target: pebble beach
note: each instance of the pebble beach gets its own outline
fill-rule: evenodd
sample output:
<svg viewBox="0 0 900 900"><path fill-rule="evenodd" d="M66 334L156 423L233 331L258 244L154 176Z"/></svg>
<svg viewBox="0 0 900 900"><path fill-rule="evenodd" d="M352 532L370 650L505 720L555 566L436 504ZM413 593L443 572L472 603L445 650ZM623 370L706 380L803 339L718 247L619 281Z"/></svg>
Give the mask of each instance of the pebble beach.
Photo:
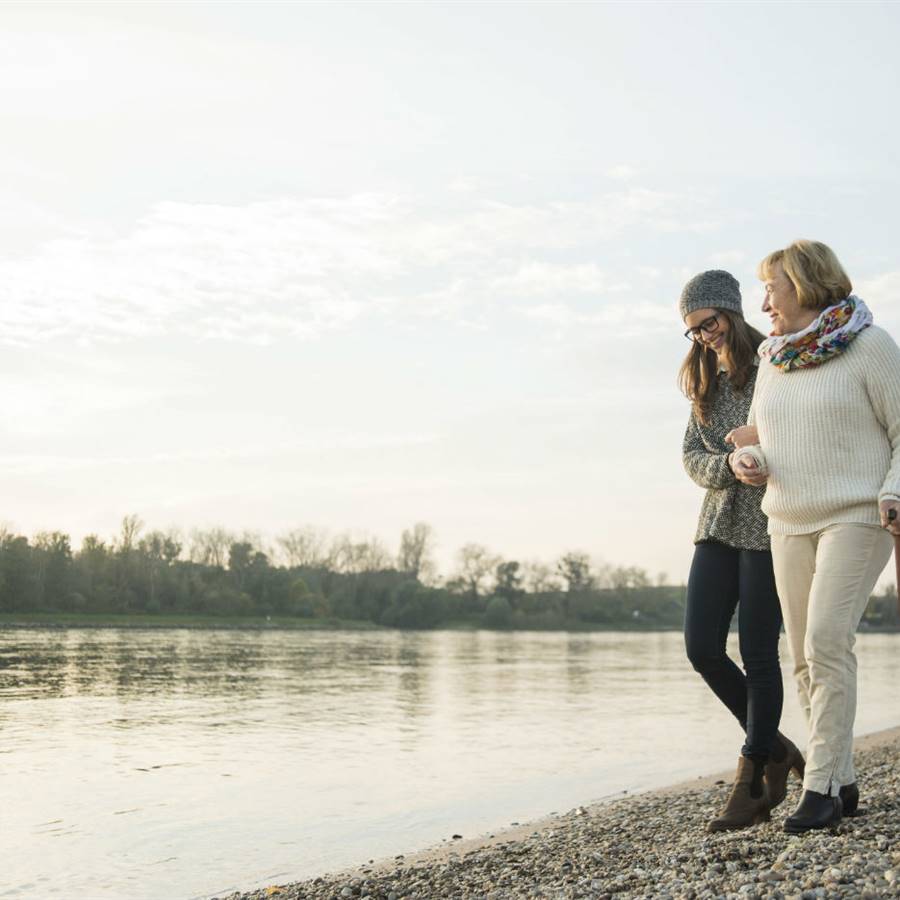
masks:
<svg viewBox="0 0 900 900"><path fill-rule="evenodd" d="M690 900L828 900L832 898L900 898L900 727L859 739L856 756L863 815L846 819L834 830L791 837L782 831L783 820L797 804L801 784L791 777L786 801L772 813L771 821L745 830L715 834L706 833L706 824L725 803L730 787L730 773L722 773L660 790L584 807L525 826L474 839L456 836L440 846L411 856L367 864L351 871L222 897L217 900L304 900L464 898L543 898L609 900L684 898Z"/></svg>

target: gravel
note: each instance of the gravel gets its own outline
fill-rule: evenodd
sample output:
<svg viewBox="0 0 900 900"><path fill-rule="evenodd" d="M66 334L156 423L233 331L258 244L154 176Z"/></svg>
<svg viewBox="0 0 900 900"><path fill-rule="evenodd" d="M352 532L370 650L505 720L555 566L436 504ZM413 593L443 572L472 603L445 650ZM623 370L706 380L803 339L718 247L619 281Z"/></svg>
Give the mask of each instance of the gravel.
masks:
<svg viewBox="0 0 900 900"><path fill-rule="evenodd" d="M686 789L673 793L644 794L570 812L527 836L424 860L399 860L346 873L231 895L223 900L370 898L374 900L477 898L500 900L507 898L591 898L595 900L677 900L831 900L837 898L900 897L900 740L856 753L864 815L843 821L835 830L790 837L781 830L783 821L799 802L800 786L792 777L787 800L773 812L772 822L735 832L708 834L704 827L726 801L729 785Z"/></svg>

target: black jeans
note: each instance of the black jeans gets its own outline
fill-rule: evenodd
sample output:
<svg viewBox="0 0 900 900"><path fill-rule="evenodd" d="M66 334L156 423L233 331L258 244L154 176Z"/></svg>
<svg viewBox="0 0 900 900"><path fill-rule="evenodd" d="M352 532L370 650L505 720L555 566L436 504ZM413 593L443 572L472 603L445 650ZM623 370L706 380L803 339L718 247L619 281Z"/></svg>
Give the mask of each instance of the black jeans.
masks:
<svg viewBox="0 0 900 900"><path fill-rule="evenodd" d="M778 654L778 644L782 615L776 590L770 552L734 549L719 542L697 543L688 582L685 618L685 641L688 658L709 686L740 723L746 734L742 755L756 758L768 758L772 750L782 711L783 689ZM726 643L729 627L739 602L738 625L740 651L744 672L726 654Z"/></svg>

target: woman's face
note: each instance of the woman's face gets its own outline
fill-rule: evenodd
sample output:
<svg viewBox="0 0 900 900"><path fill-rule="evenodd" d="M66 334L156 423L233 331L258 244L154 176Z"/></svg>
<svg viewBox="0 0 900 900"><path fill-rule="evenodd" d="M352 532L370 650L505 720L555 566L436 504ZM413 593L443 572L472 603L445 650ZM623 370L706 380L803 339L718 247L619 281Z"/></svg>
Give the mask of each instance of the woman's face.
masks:
<svg viewBox="0 0 900 900"><path fill-rule="evenodd" d="M772 323L772 335L790 334L802 330L811 320L809 316L810 311L800 306L795 287L784 271L781 262L777 262L772 268L765 283L765 296L762 311L769 315Z"/></svg>
<svg viewBox="0 0 900 900"><path fill-rule="evenodd" d="M721 311L714 308L702 308L689 313L684 320L688 330L687 334L694 340L715 351L720 356L726 347L726 337L730 328L730 324L727 318Z"/></svg>

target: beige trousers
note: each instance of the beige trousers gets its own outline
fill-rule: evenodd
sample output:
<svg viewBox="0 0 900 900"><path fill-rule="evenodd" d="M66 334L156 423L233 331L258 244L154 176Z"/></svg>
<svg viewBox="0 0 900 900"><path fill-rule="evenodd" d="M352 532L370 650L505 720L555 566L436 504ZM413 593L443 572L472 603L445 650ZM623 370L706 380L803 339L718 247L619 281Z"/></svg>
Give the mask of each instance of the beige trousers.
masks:
<svg viewBox="0 0 900 900"><path fill-rule="evenodd" d="M889 533L877 526L840 522L813 533L801 535L773 535L771 541L776 584L782 608L786 635L794 661L794 670L801 706L807 719L809 731L804 789L837 796L840 787L856 781L852 756L853 726L855 717L857 660L854 653L855 633L877 579L889 559L894 544Z"/></svg>

